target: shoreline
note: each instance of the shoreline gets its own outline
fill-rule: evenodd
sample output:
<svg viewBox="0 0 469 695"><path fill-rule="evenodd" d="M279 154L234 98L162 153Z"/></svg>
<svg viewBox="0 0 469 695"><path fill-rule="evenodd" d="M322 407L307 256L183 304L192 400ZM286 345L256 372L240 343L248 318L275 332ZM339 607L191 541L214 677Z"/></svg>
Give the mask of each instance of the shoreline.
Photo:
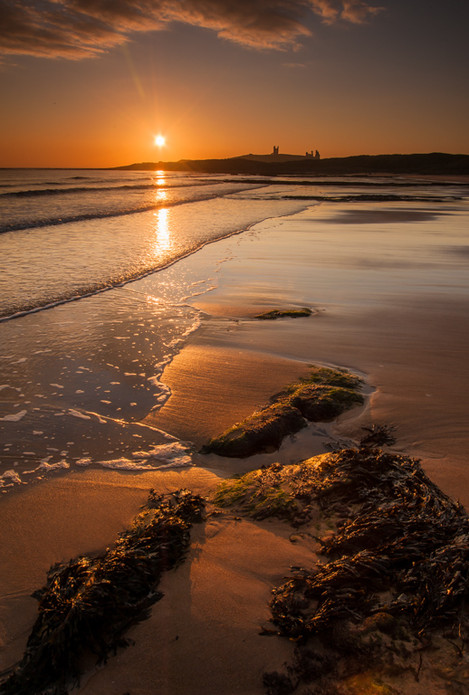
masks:
<svg viewBox="0 0 469 695"><path fill-rule="evenodd" d="M351 628L354 636L382 652L382 662L372 668L340 638L335 638L322 657L322 640L313 636L313 648L319 651L310 664L311 654L294 636L287 639L290 621L269 599L273 592L276 602L284 600L286 573L296 570L298 577L315 577L329 566L320 558L328 544L339 542L343 522L338 523L344 516L344 504L355 502L339 493L338 504L319 513L308 506L304 488L311 480L300 473L301 504L307 503L309 526L300 513L301 522L288 524L264 484L259 485L272 509L258 517L240 504L231 511L221 500L240 484L238 459L233 459L236 477L219 476L206 467L166 473L146 473L125 486L122 474L106 475L94 470L45 483L40 495L28 495L39 520L46 520L46 526L63 529L59 494L67 501L65 534L59 534L59 547L77 541L77 527L72 541L70 537L71 525L79 526L78 537L86 537L88 557L103 547L102 540L133 509L140 511L150 486L159 494L183 489L203 496L209 514L191 531L189 555L183 563L165 574L157 589L163 593L151 610L150 616L124 632L131 645L117 651L104 667L93 667L89 659L79 685L70 691L86 695L120 694L124 686L131 695L152 695L155 689L168 695L201 694L210 692L250 694L296 692L295 681L309 683L317 659L327 662L328 649L344 651L344 664L329 674L330 666L325 672L326 684L338 677L345 695L355 695L357 687L398 686L397 695L414 693L413 680L424 683L428 693L441 682L458 683L465 675L464 668L452 654L449 636L437 630L433 656L421 663L413 674L413 664L401 649L420 649L400 620L392 622L393 640L383 653L380 640L388 634L389 617L363 618L363 624ZM311 471L325 466L335 476L335 459L347 461L349 455L400 461L404 457L362 445L296 462L292 465L255 461L256 456L249 456L247 480L297 475L302 466L312 466ZM34 618L32 600L23 603L20 621L25 632L10 643L7 654L21 656L20 646ZM464 510L448 500L464 526ZM389 505L387 494L379 483L377 490L382 502ZM55 514L51 520L43 508L52 501ZM429 486L443 502L446 497L429 481ZM255 493L252 498L260 509L264 498ZM25 558L29 573L33 565L30 551ZM20 517L30 510L23 497ZM107 523L104 529L96 515L97 509ZM93 509L91 526L83 526L83 518L89 518ZM418 472L418 464L408 459L413 471ZM350 485L350 474L345 473L344 484ZM299 505L294 494L289 504ZM21 595L12 597L21 606ZM88 546L94 537L96 550ZM448 672L438 671L440 662ZM281 625L278 632L268 625ZM356 672L355 658L362 667ZM44 530L39 528L40 537L44 541ZM13 614L18 621L18 604ZM105 500L109 506L102 515ZM75 504L70 507L71 493Z"/></svg>
<svg viewBox="0 0 469 695"><path fill-rule="evenodd" d="M222 479L280 460L287 464L323 451L327 439L356 439L362 427L371 424L398 424L396 449L415 456L423 450L425 471L444 491L463 500L469 499L465 472L467 431L462 404L465 362L467 300L462 291L450 299L414 289L425 280L412 267L405 277L408 286L392 287L383 265L378 272L341 266L336 244L348 245L349 225L340 225L340 217L332 217L337 228L327 247L325 227L317 227L314 255L304 231L311 222L311 211L280 222L281 230L264 222L235 241L235 254L223 264L218 287L192 303L207 314L202 325L168 367L161 378L172 386L173 396L154 417L176 433L198 434L197 444L251 413L289 382L303 375L311 363L340 366L365 375L371 392L366 408L350 411L319 433L312 427L289 439L280 451L241 460L224 460L212 454L203 458L207 467L134 473L89 468L52 478L2 497L0 508L2 566L9 569L1 578L0 629L2 668L8 667L21 656L35 612L35 602L28 596L41 586L51 563L103 549L132 521L151 486L162 492L182 487L207 496ZM310 542L291 543L290 532L275 521L260 523L242 520L234 512L228 519L214 516L204 532L195 531L188 562L165 575L160 588L166 595L155 607L151 618L128 632L137 644L117 653L104 668L87 672L77 693L85 695L121 695L126 688L131 695L153 695L156 682L160 692L172 695L213 692L253 695L262 694L262 672L276 669L291 656L293 646L258 634L259 625L267 616L267 605L272 587L281 582L290 565L313 563ZM306 318L255 322L253 314L279 307L309 306L318 313ZM330 228L331 212L324 206L315 213L315 221ZM382 258L385 236L380 235L372 259ZM371 237L361 229L362 219L355 230L363 246ZM234 241L219 241L221 252ZM410 224L415 233L422 229L414 220ZM414 255L414 247L407 246L404 254ZM375 222L365 225L376 235ZM449 355L447 334L453 338Z"/></svg>

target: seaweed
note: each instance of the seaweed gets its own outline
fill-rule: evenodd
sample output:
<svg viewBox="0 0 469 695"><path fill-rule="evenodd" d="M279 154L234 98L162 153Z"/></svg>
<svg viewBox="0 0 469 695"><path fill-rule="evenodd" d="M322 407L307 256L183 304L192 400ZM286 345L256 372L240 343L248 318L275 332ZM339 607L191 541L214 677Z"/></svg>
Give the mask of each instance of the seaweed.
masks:
<svg viewBox="0 0 469 695"><path fill-rule="evenodd" d="M134 521L132 527L120 535L113 547L94 557L81 556L65 564L54 565L48 572L46 585L32 595L39 601L39 614L31 632L23 658L14 671L0 687L1 695L64 695L72 685L77 684L85 662L91 657L104 663L111 653L129 643L123 636L130 626L148 617L151 605L163 597L157 588L162 573L174 567L183 560L189 546L191 524L203 520L204 502L200 496L191 494L189 490L180 490L168 495L159 495L151 490L146 505Z"/></svg>
<svg viewBox="0 0 469 695"><path fill-rule="evenodd" d="M309 488L318 506L329 514L346 509L346 515L337 521L335 531L319 540L322 554L329 558L326 563L310 568L298 568L279 586L274 588L270 608L277 633L297 642L297 651L312 650L335 659L334 678L340 680L370 669L370 660L385 676L409 670L410 656L419 653L419 668L411 672L417 681L422 667L422 650L444 632L447 638L460 641L464 648L469 638L469 519L464 509L441 491L425 474L417 460L394 453L387 453L369 445L323 456L314 469L305 462L315 474ZM292 673L296 673L298 683L307 681L297 666L289 666L288 678L292 681ZM320 673L315 680L318 687L326 682Z"/></svg>
<svg viewBox="0 0 469 695"><path fill-rule="evenodd" d="M214 453L229 457L247 457L257 453L274 451L279 448L285 436L294 434L307 425L307 421L325 421L333 419L352 407L363 404L364 398L358 391L362 383L361 379L343 370L335 370L328 368L313 367L308 376L291 385L271 398L270 404L258 411L242 422L236 424L219 436L214 438L201 448L201 453Z"/></svg>
<svg viewBox="0 0 469 695"><path fill-rule="evenodd" d="M396 692L387 682L396 675L418 680L435 663L440 663L439 676L456 693L467 675L462 657L469 642L469 519L463 507L445 494L427 477L418 460L373 446L375 441L393 442L390 427L374 426L366 429L365 444L316 457L294 465L274 464L221 483L212 500L220 506L233 506L251 518L279 517L302 531L298 534L316 539L319 554L326 560L306 568L296 567L273 592L270 604L272 628L263 627L262 633L283 636L296 643L294 660L282 671L264 674L264 686L268 694L299 692L311 693ZM344 689L335 690L338 683L344 684ZM326 533L319 531L325 526L330 527ZM425 654L433 645L431 657Z"/></svg>
<svg viewBox="0 0 469 695"><path fill-rule="evenodd" d="M390 446L396 443L396 439L393 433L395 432L396 427L392 425L378 425L374 424L368 427L362 427L362 430L367 433L363 435L360 440L360 446L375 446L380 447L385 445Z"/></svg>
<svg viewBox="0 0 469 695"><path fill-rule="evenodd" d="M312 314L312 310L306 307L300 309L273 310L260 314L256 315L255 318L259 320L274 320L285 317L290 318L298 318L307 317Z"/></svg>

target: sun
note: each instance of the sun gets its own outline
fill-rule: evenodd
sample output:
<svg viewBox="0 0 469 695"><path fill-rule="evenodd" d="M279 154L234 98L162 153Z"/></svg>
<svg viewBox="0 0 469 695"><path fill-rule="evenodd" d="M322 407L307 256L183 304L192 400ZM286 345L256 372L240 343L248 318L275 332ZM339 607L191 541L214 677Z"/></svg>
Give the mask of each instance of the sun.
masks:
<svg viewBox="0 0 469 695"><path fill-rule="evenodd" d="M163 135L159 134L157 135L156 135L154 140L154 144L159 147L163 147L166 143L166 139Z"/></svg>

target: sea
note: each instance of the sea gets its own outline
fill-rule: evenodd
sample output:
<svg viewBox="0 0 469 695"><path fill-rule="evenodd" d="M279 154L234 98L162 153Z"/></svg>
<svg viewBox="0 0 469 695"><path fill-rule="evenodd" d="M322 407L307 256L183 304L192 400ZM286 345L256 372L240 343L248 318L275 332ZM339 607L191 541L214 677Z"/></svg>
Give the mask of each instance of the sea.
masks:
<svg viewBox="0 0 469 695"><path fill-rule="evenodd" d="M165 368L199 328L204 315L190 302L217 287L219 266L228 259L226 245L216 244L281 218L295 216L326 203L340 210L344 206L405 203L420 209L438 209L439 215L469 201L469 185L455 181L389 176L306 177L213 175L158 171L2 169L0 173L0 489L3 494L48 476L89 466L125 470L149 470L193 465L193 446L142 422L149 412L162 407L171 394L161 378ZM183 262L210 243L221 249L196 265Z"/></svg>

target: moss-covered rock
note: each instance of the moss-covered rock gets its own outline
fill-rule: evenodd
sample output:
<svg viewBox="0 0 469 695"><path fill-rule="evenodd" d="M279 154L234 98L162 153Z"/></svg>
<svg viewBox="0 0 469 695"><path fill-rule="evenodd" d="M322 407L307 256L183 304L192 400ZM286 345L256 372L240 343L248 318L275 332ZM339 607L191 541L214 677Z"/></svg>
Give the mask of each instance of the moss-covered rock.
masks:
<svg viewBox="0 0 469 695"><path fill-rule="evenodd" d="M313 366L308 376L301 379L299 383L306 383L323 384L351 389L357 389L361 387L363 383L362 379L356 375L354 375L344 369L334 369L326 367ZM295 384L291 387L294 388Z"/></svg>
<svg viewBox="0 0 469 695"><path fill-rule="evenodd" d="M308 308L300 308L302 309L280 310L271 310L271 311L256 315L255 318L259 320L274 320L285 317L292 318L298 318L307 317L312 314L312 310Z"/></svg>
<svg viewBox="0 0 469 695"><path fill-rule="evenodd" d="M463 507L446 496L426 475L417 460L367 445L318 456L294 465L275 464L222 483L214 495L214 503L258 520L272 515L289 521L299 531L291 536L315 539L324 558L318 563L313 555L311 564L291 567L291 573L271 592L271 627L264 627L263 634L284 636L296 644L294 659L279 672L263 674L267 695L289 692L354 695L365 693L396 695L412 692L416 682L420 683L418 692L467 693L468 672L464 655L469 639L469 519Z"/></svg>
<svg viewBox="0 0 469 695"><path fill-rule="evenodd" d="M306 421L323 421L332 420L348 409L363 403L363 396L357 392L363 382L359 378L345 371L313 366L309 375L272 397L271 403L242 422L238 423L221 435L213 439L201 449L201 453L213 453L229 457L247 457L257 453L270 452L279 448L285 436L296 433L306 425Z"/></svg>
<svg viewBox="0 0 469 695"><path fill-rule="evenodd" d="M323 457L329 455L323 455L296 465L282 466L277 463L247 473L242 476L225 480L220 484L215 492L213 500L216 505L223 507L236 507L245 514L256 519L262 519L272 517L287 519L295 525L299 525L310 519L316 512L317 503L316 499L318 490L321 486L322 474L318 466Z"/></svg>
<svg viewBox="0 0 469 695"><path fill-rule="evenodd" d="M215 492L213 500L218 506L225 507L237 506L254 519L262 519L270 517L275 517L292 520L301 510L301 506L295 498L284 474L285 470L278 463L273 465L250 472L242 476L224 481L220 484Z"/></svg>
<svg viewBox="0 0 469 695"><path fill-rule="evenodd" d="M333 387L325 385L307 384L294 391L288 399L289 403L297 408L306 419L313 422L330 420L338 416L346 410L352 407L363 403L363 397L350 389L339 387Z"/></svg>
<svg viewBox="0 0 469 695"><path fill-rule="evenodd" d="M246 420L234 426L202 448L202 453L214 452L220 455L240 458L249 456L254 453L274 451L279 448L283 439L286 435L296 433L306 425L304 418L299 410L286 402L279 402L253 414Z"/></svg>

